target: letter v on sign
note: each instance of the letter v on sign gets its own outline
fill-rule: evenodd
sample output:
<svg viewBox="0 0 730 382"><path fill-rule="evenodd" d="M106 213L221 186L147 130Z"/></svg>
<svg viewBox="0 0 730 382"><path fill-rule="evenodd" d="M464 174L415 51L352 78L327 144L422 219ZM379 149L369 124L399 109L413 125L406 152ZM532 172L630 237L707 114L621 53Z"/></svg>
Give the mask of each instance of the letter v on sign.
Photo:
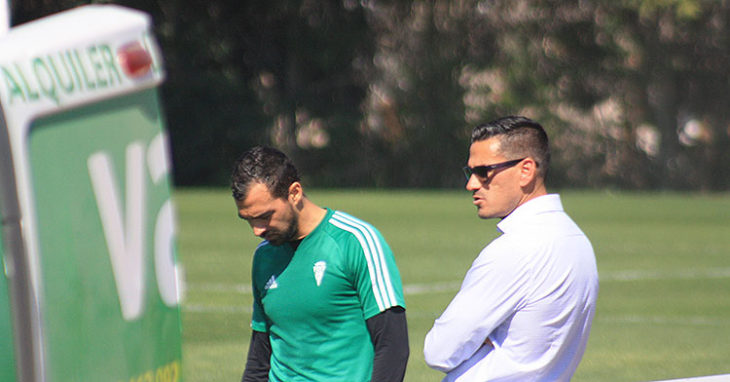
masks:
<svg viewBox="0 0 730 382"><path fill-rule="evenodd" d="M118 187L115 180L111 156L104 151L96 152L88 158L88 166L94 192L96 199L109 252L123 317L128 321L138 318L142 314L144 295L144 269L145 199L144 144L140 142L133 142L126 149L126 215L122 211L122 205Z"/></svg>

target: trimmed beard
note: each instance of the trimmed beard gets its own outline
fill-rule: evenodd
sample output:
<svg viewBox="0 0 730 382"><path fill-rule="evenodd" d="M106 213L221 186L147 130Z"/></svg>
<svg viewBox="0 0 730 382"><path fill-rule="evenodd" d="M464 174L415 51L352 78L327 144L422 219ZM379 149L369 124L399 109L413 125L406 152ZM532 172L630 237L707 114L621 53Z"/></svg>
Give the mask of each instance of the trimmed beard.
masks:
<svg viewBox="0 0 730 382"><path fill-rule="evenodd" d="M275 232L269 235L265 239L271 244L275 246L279 246L285 243L295 241L298 230L298 216L294 213L292 207L292 217L287 226L285 230L279 232Z"/></svg>

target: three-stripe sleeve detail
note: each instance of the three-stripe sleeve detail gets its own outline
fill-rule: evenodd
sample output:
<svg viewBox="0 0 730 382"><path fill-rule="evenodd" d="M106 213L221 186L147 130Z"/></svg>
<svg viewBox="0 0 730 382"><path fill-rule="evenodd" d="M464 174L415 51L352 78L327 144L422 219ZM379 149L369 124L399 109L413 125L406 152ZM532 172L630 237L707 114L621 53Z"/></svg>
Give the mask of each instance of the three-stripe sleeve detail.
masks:
<svg viewBox="0 0 730 382"><path fill-rule="evenodd" d="M332 216L330 222L337 227L353 234L360 244L366 259L372 286L374 296L380 310L383 311L398 304L392 284L384 252L378 236L371 226L358 219L344 213L337 211Z"/></svg>

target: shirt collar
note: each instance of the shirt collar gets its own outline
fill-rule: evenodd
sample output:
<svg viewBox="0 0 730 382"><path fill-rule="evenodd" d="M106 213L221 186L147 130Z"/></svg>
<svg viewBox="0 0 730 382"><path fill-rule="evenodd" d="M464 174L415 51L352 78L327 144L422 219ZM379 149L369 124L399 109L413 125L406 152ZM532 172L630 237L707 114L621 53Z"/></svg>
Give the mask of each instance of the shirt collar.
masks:
<svg viewBox="0 0 730 382"><path fill-rule="evenodd" d="M524 223L532 217L538 214L549 212L563 211L563 208L559 194L548 194L531 200L521 205L500 221L497 225L497 229L502 233L515 229Z"/></svg>

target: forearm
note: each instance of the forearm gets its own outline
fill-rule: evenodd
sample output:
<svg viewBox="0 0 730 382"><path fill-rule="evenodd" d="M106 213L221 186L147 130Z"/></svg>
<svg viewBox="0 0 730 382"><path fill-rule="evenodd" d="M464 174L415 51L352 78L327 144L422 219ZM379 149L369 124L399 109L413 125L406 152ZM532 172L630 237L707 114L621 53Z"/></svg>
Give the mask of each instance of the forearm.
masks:
<svg viewBox="0 0 730 382"><path fill-rule="evenodd" d="M251 338L246 365L242 378L242 382L267 382L270 367L271 347L268 333L252 331Z"/></svg>
<svg viewBox="0 0 730 382"><path fill-rule="evenodd" d="M434 369L444 372L448 372L457 367L462 363L472 357L488 340L488 336L502 319L502 315L499 308L486 311L483 306L476 303L477 299L469 293L460 292L449 305L426 335L424 343L424 357L427 365Z"/></svg>
<svg viewBox="0 0 730 382"><path fill-rule="evenodd" d="M484 346L493 347L490 340L475 333L466 335L459 333L455 333L443 327L435 326L427 334L424 343L424 358L427 365L433 369L448 373L470 358Z"/></svg>
<svg viewBox="0 0 730 382"><path fill-rule="evenodd" d="M467 273L459 291L427 334L424 343L424 355L426 363L432 368L446 372L450 371L469 359L485 345L493 347L487 339L503 322L516 312L529 292L527 288L530 273L524 269L521 263L509 256L499 256L498 248L494 249L494 253L488 251L494 244L490 244L480 255Z"/></svg>
<svg viewBox="0 0 730 382"><path fill-rule="evenodd" d="M404 308L398 306L389 309L367 320L367 326L371 336L375 352L372 377L371 381L383 381L387 382L394 381L398 382L403 380L409 355L409 347L407 329L407 322Z"/></svg>

